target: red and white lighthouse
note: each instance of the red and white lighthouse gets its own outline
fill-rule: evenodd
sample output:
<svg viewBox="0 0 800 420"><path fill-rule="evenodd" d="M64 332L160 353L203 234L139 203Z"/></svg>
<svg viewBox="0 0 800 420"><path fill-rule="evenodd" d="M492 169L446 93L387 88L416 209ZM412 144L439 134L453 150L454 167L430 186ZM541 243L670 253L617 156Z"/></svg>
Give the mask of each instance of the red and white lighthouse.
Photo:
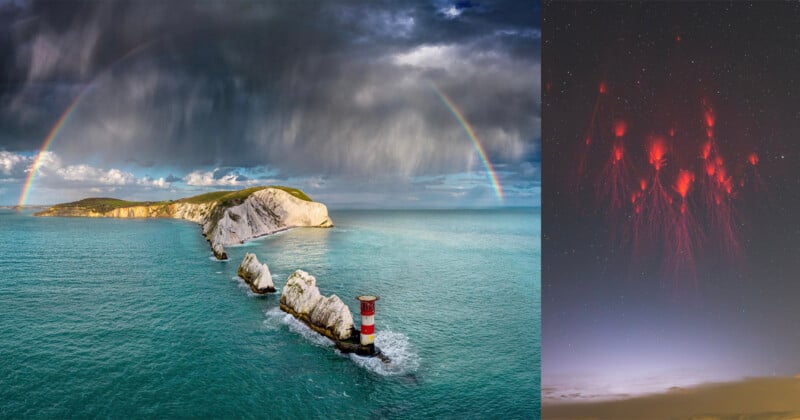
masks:
<svg viewBox="0 0 800 420"><path fill-rule="evenodd" d="M375 303L380 297L369 295L362 295L355 298L360 301L361 327L360 334L360 345L363 347L370 347L370 353L374 352L374 338L375 334L374 325Z"/></svg>

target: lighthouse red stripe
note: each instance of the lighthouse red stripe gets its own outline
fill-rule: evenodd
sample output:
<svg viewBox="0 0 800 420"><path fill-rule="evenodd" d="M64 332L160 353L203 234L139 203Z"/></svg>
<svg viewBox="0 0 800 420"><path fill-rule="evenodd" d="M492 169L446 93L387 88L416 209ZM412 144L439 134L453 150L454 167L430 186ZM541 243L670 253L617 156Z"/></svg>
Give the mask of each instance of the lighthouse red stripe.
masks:
<svg viewBox="0 0 800 420"><path fill-rule="evenodd" d="M363 308L362 309L360 313L362 315L374 315L375 313L374 307L368 310Z"/></svg>
<svg viewBox="0 0 800 420"><path fill-rule="evenodd" d="M361 328L361 334L366 335L370 335L374 333L374 325L362 325Z"/></svg>

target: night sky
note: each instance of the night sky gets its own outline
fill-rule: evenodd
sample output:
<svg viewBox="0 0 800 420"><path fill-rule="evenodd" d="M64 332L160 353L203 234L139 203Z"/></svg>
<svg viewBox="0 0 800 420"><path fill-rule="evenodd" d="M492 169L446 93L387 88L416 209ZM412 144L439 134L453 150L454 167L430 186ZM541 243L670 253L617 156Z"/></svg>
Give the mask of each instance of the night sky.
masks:
<svg viewBox="0 0 800 420"><path fill-rule="evenodd" d="M478 207L538 205L540 186L540 10L538 2L433 0L424 2L358 1L50 1L0 0L0 205L16 204L32 162L60 118L72 108L45 155L28 204L43 204L96 195L135 199L169 199L222 188L234 189L263 184L284 184L304 189L311 197L336 207ZM493 187L480 152L435 89L448 97L477 135L504 193L502 201Z"/></svg>
<svg viewBox="0 0 800 420"><path fill-rule="evenodd" d="M792 376L800 373L800 309L800 216L800 34L796 29L800 16L799 3L645 3L544 3L543 8L542 221L543 395L544 401L583 401L661 391L671 387L740 379L747 376Z"/></svg>

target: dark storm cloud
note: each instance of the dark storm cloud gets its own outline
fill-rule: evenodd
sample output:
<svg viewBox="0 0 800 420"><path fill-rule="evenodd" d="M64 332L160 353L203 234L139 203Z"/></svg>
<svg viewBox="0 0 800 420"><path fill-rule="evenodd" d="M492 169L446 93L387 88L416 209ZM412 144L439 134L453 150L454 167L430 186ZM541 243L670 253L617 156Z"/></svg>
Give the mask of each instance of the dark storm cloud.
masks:
<svg viewBox="0 0 800 420"><path fill-rule="evenodd" d="M493 162L516 165L538 156L539 122L539 5L516 2L469 3L323 2L41 2L0 4L0 74L6 82L0 88L0 150L35 151L60 114L78 94L83 96L52 148L68 161L94 156L108 165L132 162L143 167L166 166L187 172L198 167L273 167L283 175L392 173L409 176L479 169L472 143L434 92L431 83L448 95L474 126Z"/></svg>

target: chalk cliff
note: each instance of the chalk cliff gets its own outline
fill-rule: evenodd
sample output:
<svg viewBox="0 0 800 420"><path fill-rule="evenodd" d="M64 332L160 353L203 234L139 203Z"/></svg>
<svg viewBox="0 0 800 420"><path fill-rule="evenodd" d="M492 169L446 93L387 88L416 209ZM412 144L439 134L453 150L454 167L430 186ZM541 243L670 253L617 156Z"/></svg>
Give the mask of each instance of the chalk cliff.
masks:
<svg viewBox="0 0 800 420"><path fill-rule="evenodd" d="M288 279L281 293L280 308L296 317L318 332L334 340L340 341L350 339L355 332L352 315L347 305L335 294L328 297L321 296L315 278L304 271L298 269Z"/></svg>
<svg viewBox="0 0 800 420"><path fill-rule="evenodd" d="M212 216L205 219L203 223L204 233L210 242L225 245L241 243L248 240L291 228L303 226L310 227L332 227L333 225L328 215L326 206L320 203L303 201L280 189L267 188L253 193L242 204L223 208L217 207L211 212Z"/></svg>
<svg viewBox="0 0 800 420"><path fill-rule="evenodd" d="M211 193L176 201L138 203L112 199L87 199L72 203L57 205L36 214L42 216L100 217L121 218L172 218L188 220L199 224L217 259L228 259L223 246L235 244L295 227L316 227L327 228L333 226L325 205L311 200L301 191L284 187L258 187L240 191Z"/></svg>

